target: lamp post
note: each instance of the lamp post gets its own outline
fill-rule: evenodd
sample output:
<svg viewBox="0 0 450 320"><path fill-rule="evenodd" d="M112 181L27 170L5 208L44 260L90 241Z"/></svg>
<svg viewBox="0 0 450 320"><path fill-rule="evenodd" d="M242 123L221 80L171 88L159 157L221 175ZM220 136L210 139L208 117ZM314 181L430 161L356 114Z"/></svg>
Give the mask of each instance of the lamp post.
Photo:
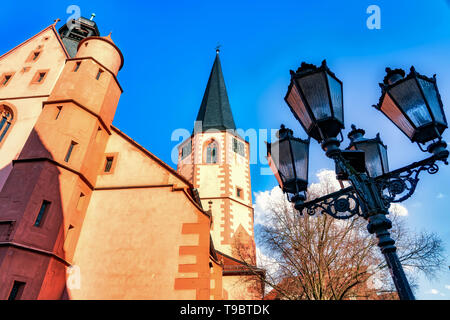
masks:
<svg viewBox="0 0 450 320"><path fill-rule="evenodd" d="M268 145L268 155L269 163L283 191L299 212L312 215L319 211L338 219L349 219L359 215L368 221L367 230L377 237L379 247L386 260L399 296L400 300L411 300L415 299L396 252L395 242L390 236L391 221L387 218L388 210L391 203L400 202L410 197L414 192L419 180L418 176L423 171L433 174L438 171L437 161L443 161L446 165L449 153L441 136L447 125L442 103L437 87L435 77L429 78L417 73L413 67L407 77L402 69L386 69L387 74L381 86L382 94L379 102L375 107L383 113L413 142L417 143L422 151L432 153L430 157L393 171L389 171L387 156L387 148L382 142L378 133L374 139L364 138L365 131L352 125L352 130L348 135L350 142L346 150L341 150L340 145L344 140L341 131L344 127L343 96L342 83L327 66L324 59L320 67L305 63L295 72L291 71L291 80L285 99L292 112L310 138L317 140L328 157L335 161L337 179L350 181L350 186L339 191L305 202L307 188L308 174L309 142L293 137L292 130L281 127L278 141ZM291 147L294 140L297 147Z"/></svg>

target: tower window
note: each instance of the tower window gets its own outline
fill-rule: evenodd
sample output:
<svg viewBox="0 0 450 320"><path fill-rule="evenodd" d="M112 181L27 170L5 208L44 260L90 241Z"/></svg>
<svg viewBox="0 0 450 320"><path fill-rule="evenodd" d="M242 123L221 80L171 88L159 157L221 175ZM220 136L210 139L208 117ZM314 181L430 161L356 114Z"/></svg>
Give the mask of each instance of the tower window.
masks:
<svg viewBox="0 0 450 320"><path fill-rule="evenodd" d="M214 140L213 142L209 143L206 150L206 163L210 163L213 164L217 163L217 153L218 147L217 149L217 144Z"/></svg>
<svg viewBox="0 0 450 320"><path fill-rule="evenodd" d="M62 109L62 106L57 106L57 113L55 119L56 121L59 117Z"/></svg>
<svg viewBox="0 0 450 320"><path fill-rule="evenodd" d="M49 205L50 207L50 202L46 200L44 200L40 208L39 212L35 221L34 226L38 227L42 225L44 216L45 216L48 211Z"/></svg>
<svg viewBox="0 0 450 320"><path fill-rule="evenodd" d="M104 172L109 172L111 171L114 159L114 157L108 157L107 156L106 161Z"/></svg>
<svg viewBox="0 0 450 320"><path fill-rule="evenodd" d="M0 105L0 141L1 143L7 133L12 123L13 117L12 111L7 107L3 105Z"/></svg>
<svg viewBox="0 0 450 320"><path fill-rule="evenodd" d="M13 286L9 295L8 300L17 300L21 297L25 286L25 282L15 281L14 280Z"/></svg>
<svg viewBox="0 0 450 320"><path fill-rule="evenodd" d="M36 51L38 52L33 52L32 60L35 61L36 61L40 54L40 51Z"/></svg>
<svg viewBox="0 0 450 320"><path fill-rule="evenodd" d="M238 155L244 156L245 154L244 147L244 143L243 143L235 138L233 138L233 150L234 152L240 154Z"/></svg>
<svg viewBox="0 0 450 320"><path fill-rule="evenodd" d="M76 72L77 72L81 64L81 62L77 62L73 71Z"/></svg>
<svg viewBox="0 0 450 320"><path fill-rule="evenodd" d="M97 74L96 79L97 80L99 80L101 76L104 71L100 69L99 70Z"/></svg>
<svg viewBox="0 0 450 320"><path fill-rule="evenodd" d="M81 192L77 203L77 210L81 210L83 206L85 195L82 193Z"/></svg>
<svg viewBox="0 0 450 320"><path fill-rule="evenodd" d="M72 141L67 152L66 156L64 160L65 162L69 162L69 160L72 154L74 148L77 144L76 142Z"/></svg>
<svg viewBox="0 0 450 320"><path fill-rule="evenodd" d="M63 250L66 252L69 250L72 243L73 242L74 230L75 227L71 224L70 224L67 231L64 242L63 246Z"/></svg>
<svg viewBox="0 0 450 320"><path fill-rule="evenodd" d="M181 160L182 160L187 157L187 156L191 154L192 150L192 144L190 140L186 145L182 147L181 154Z"/></svg>
<svg viewBox="0 0 450 320"><path fill-rule="evenodd" d="M243 190L241 188L237 187L236 190L236 196L239 198L243 199Z"/></svg>
<svg viewBox="0 0 450 320"><path fill-rule="evenodd" d="M97 130L95 139L98 144L100 141L100 139L102 135L102 131L101 127L98 127Z"/></svg>

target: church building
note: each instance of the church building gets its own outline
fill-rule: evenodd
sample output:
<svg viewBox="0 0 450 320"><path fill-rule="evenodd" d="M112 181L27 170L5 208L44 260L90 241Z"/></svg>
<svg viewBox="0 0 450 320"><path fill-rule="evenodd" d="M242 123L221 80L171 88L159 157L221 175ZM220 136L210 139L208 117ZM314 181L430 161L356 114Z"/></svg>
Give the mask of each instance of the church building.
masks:
<svg viewBox="0 0 450 320"><path fill-rule="evenodd" d="M218 50L215 58L191 137L180 144L177 171L111 124L125 84L118 82L125 58L110 36L101 36L94 19L81 18L70 21L57 30L56 22L0 57L0 299L202 299L262 299L263 287L247 263L255 264L252 197L249 160L250 145L237 132L226 89Z"/></svg>

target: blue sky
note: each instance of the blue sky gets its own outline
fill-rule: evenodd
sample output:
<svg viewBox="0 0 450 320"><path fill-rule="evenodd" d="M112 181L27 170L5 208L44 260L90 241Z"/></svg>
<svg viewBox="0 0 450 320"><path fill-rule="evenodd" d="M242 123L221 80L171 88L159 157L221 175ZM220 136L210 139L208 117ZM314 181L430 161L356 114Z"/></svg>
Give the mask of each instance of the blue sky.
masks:
<svg viewBox="0 0 450 320"><path fill-rule="evenodd" d="M450 119L450 6L446 0L424 1L372 1L359 0L337 1L253 1L249 0L207 1L72 1L22 1L19 6L13 2L2 1L0 15L4 27L0 29L0 53L4 53L60 18L59 28L70 15L66 10L72 4L79 5L82 15L88 17L94 11L102 36L112 31L112 38L124 54L125 64L118 77L124 89L113 124L170 165L176 167L171 160L171 151L178 141L171 141L171 133L178 128L191 130L198 111L214 57L217 43L221 44L221 60L229 97L237 126L244 129L273 129L283 123L292 128L297 136L306 137L299 124L295 121L283 99L289 83L289 70L297 68L303 60L317 65L326 58L329 66L344 83L345 136L352 123L365 129L369 138L380 132L384 143L388 145L390 168L395 169L426 157L388 120L371 106L378 101L380 93L378 83L382 81L386 66L408 69L413 64L420 73L430 76L436 73L447 116ZM404 203L409 212L408 223L411 228L436 232L443 238L450 256L450 214L448 208L450 197L450 168L442 165L439 174L432 176L423 174L415 195ZM423 278L417 297L421 299L450 299L450 272L448 267L434 283ZM310 180L314 182L314 173L323 168L333 169L332 161L326 158L317 143L311 143ZM253 192L269 190L277 184L273 177L260 174L261 164L251 165ZM377 4L381 10L381 30L369 30L366 26L367 6ZM447 131L443 137L450 142Z"/></svg>

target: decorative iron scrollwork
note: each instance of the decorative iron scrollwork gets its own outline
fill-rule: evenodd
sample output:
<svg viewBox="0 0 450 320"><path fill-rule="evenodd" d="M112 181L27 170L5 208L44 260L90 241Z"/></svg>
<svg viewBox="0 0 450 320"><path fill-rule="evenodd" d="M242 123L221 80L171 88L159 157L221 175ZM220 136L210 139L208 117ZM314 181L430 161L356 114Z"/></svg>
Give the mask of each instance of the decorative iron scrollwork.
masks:
<svg viewBox="0 0 450 320"><path fill-rule="evenodd" d="M383 176L376 178L376 182L380 190L383 200L387 207L392 203L402 202L412 196L416 189L419 179L419 175L423 170L431 174L436 174L439 170L435 157L431 157L422 161L414 163L410 165L391 172Z"/></svg>
<svg viewBox="0 0 450 320"><path fill-rule="evenodd" d="M305 213L312 216L318 213L323 214L327 214L337 219L349 219L356 215L359 216L363 216L362 204L360 202L355 192L353 187L348 187L332 194L304 203L303 208L301 208L300 213Z"/></svg>
<svg viewBox="0 0 450 320"><path fill-rule="evenodd" d="M419 179L419 175L423 170L431 174L435 174L440 170L436 163L439 159L434 156L431 157L396 170L375 178L375 188L378 188L381 199L387 209L391 203L401 202L412 196L416 189ZM367 205L364 193L361 195L356 192L357 185L345 188L325 196L303 203L299 208L300 214L314 215L318 213L327 214L337 219L348 219L356 216L360 216L366 218L367 212Z"/></svg>

